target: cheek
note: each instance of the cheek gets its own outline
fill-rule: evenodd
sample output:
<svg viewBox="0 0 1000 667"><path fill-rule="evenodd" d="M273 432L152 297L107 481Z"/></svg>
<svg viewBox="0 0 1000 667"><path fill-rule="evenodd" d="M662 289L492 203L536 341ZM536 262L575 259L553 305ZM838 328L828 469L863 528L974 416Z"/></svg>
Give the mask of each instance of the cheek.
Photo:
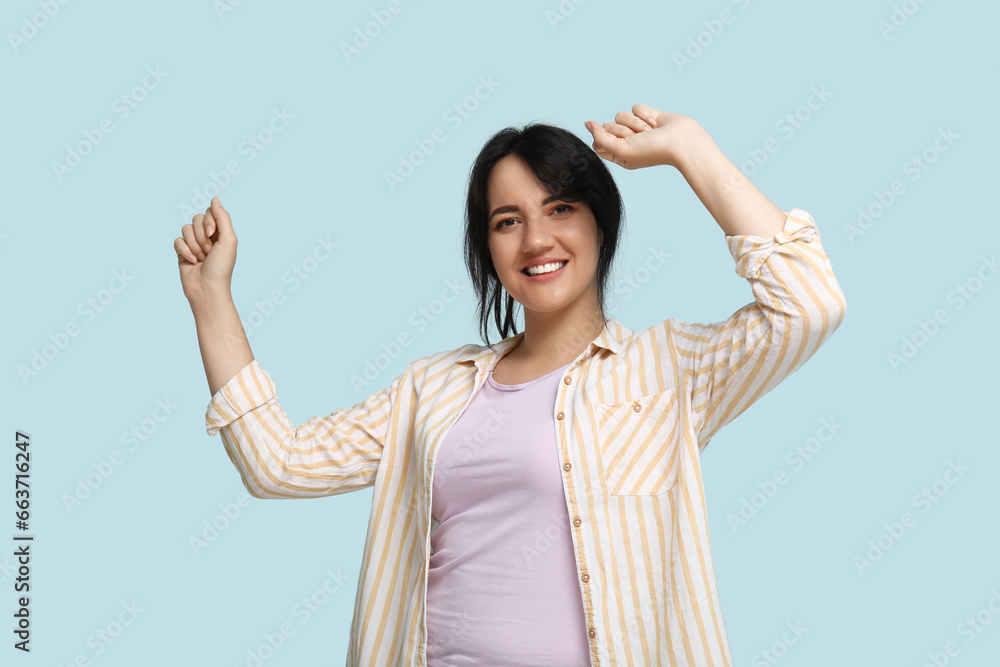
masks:
<svg viewBox="0 0 1000 667"><path fill-rule="evenodd" d="M499 268L503 266L506 271L506 266L510 260L508 250L504 248L504 244L491 241L488 245L491 260L493 263L494 269L499 273Z"/></svg>

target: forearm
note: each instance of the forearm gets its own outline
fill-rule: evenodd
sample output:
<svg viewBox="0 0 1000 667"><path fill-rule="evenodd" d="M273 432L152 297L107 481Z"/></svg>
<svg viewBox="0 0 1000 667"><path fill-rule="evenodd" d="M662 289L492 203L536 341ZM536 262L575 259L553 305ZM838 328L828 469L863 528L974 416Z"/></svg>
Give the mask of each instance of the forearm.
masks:
<svg viewBox="0 0 1000 667"><path fill-rule="evenodd" d="M231 295L227 293L206 295L190 302L195 321L201 354L212 397L229 380L254 359L250 346Z"/></svg>
<svg viewBox="0 0 1000 667"><path fill-rule="evenodd" d="M691 121L679 138L681 147L676 160L676 166L726 235L754 235L768 238L782 230L786 215L757 188L725 155L706 131L698 123Z"/></svg>

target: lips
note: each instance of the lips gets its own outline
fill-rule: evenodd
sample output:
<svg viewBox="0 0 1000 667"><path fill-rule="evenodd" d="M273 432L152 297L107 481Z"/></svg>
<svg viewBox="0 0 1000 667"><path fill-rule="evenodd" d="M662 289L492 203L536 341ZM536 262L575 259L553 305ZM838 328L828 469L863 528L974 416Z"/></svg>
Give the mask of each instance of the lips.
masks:
<svg viewBox="0 0 1000 667"><path fill-rule="evenodd" d="M559 260L562 262L562 266L556 270L534 275L527 273L527 267L520 272L532 281L544 281L555 277L562 273L563 270L568 266L569 260ZM542 264L557 263L555 262L546 262Z"/></svg>
<svg viewBox="0 0 1000 667"><path fill-rule="evenodd" d="M554 273L560 270L565 267L569 260L564 259L562 260L552 260L538 263L527 266L520 271L525 274L530 276L533 275L528 272L528 269L537 266L543 266L549 264L559 264L563 265L557 269L549 271L548 273ZM538 275L547 275L543 273Z"/></svg>

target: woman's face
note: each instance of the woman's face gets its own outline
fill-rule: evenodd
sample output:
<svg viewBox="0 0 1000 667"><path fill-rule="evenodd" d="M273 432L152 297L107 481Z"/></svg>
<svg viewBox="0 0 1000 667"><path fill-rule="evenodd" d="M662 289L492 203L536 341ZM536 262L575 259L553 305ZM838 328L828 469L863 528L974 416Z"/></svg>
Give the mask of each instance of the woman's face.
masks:
<svg viewBox="0 0 1000 667"><path fill-rule="evenodd" d="M550 313L561 310L583 298L597 303L597 286L596 275L600 244L604 240L589 205L582 201L566 203L551 197L521 158L509 154L496 164L491 174L488 189L489 215L489 248L495 269L504 287L526 312ZM555 272L533 277L526 275L523 269L539 260L555 263L566 261L565 265Z"/></svg>

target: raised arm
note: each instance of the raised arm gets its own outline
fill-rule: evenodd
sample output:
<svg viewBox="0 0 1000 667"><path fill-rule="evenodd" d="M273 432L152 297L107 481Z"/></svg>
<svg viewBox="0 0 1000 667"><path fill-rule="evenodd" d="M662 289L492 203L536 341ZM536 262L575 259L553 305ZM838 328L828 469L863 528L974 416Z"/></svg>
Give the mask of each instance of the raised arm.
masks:
<svg viewBox="0 0 1000 667"><path fill-rule="evenodd" d="M677 146L674 153L677 168L727 236L746 236L771 237L783 228L787 214L782 211L753 184L724 154L705 130L692 119L683 116L675 129Z"/></svg>
<svg viewBox="0 0 1000 667"><path fill-rule="evenodd" d="M690 393L695 414L700 418L696 427L701 450L720 428L731 421L808 360L842 323L846 309L845 299L823 247L815 221L807 211L792 207L780 231L768 237L746 234L725 236L736 265L735 272L749 282L755 300L739 309L724 321L711 324L693 323L669 320L670 344L690 381Z"/></svg>
<svg viewBox="0 0 1000 667"><path fill-rule="evenodd" d="M254 358L230 293L231 278L235 262L237 241L229 215L216 196L204 214L196 215L175 241L183 289L194 316L202 358L212 396L204 419L208 435L220 433L227 453L251 495L260 498L316 497L343 493L373 484L387 435L390 416L403 376L396 377L392 385L350 408L339 409L326 416L317 416L296 427L288 418L277 399L275 385Z"/></svg>
<svg viewBox="0 0 1000 667"><path fill-rule="evenodd" d="M843 320L847 306L812 216L803 209L780 210L736 168L701 127L690 118L637 104L628 112L620 112L613 123L588 123L598 154L629 169L668 164L679 170L722 229L736 265L736 273L749 281L755 300L739 309L724 321L708 324L666 320L667 334L664 344L668 353L677 358L688 378L692 406L698 418L696 429L702 450L714 434L811 357Z"/></svg>
<svg viewBox="0 0 1000 667"><path fill-rule="evenodd" d="M710 136L695 120L681 114L659 111L642 104L635 104L630 112L619 112L614 121L601 125L589 120L587 126L594 138L594 149L599 155L628 169L634 169L659 165L670 165L679 170L726 235L742 235L771 236L781 230L786 215L761 192L721 151Z"/></svg>

